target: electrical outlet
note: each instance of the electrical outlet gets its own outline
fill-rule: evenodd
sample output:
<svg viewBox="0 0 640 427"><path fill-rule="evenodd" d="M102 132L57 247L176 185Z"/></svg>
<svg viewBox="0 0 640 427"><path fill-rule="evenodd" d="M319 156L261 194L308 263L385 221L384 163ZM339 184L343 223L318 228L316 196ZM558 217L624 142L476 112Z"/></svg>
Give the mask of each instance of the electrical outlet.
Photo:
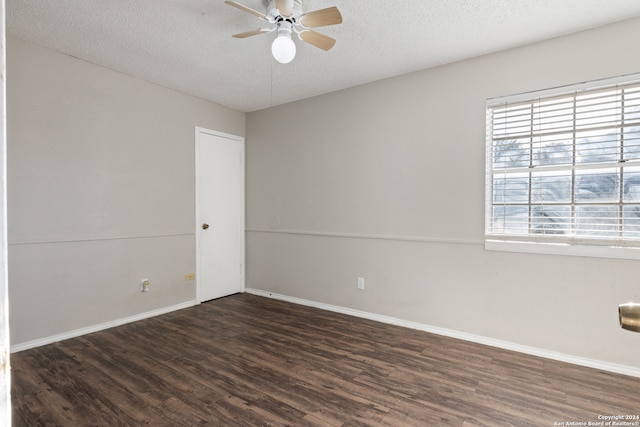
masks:
<svg viewBox="0 0 640 427"><path fill-rule="evenodd" d="M186 281L190 281L195 279L195 274L193 273L188 273L184 275L184 280Z"/></svg>
<svg viewBox="0 0 640 427"><path fill-rule="evenodd" d="M357 288L360 290L364 290L365 288L365 279L362 277L358 277L357 280Z"/></svg>
<svg viewBox="0 0 640 427"><path fill-rule="evenodd" d="M140 284L141 288L141 292L148 292L150 287L150 283L149 279L141 279Z"/></svg>

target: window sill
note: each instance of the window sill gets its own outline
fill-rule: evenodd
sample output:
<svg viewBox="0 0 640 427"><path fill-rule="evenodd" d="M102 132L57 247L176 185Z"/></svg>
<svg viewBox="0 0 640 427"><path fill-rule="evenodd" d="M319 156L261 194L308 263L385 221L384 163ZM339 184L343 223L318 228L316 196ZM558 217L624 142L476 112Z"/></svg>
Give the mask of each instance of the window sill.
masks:
<svg viewBox="0 0 640 427"><path fill-rule="evenodd" d="M604 246L586 245L579 245L564 243L549 243L527 242L521 242L494 240L487 238L485 241L485 250L510 252L540 254L575 256L604 258L623 259L640 260L640 248Z"/></svg>

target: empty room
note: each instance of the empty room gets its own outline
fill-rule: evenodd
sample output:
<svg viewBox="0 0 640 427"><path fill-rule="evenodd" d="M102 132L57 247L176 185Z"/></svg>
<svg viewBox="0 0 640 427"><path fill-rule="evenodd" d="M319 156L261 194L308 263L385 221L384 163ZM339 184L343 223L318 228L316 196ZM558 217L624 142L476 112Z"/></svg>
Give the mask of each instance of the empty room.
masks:
<svg viewBox="0 0 640 427"><path fill-rule="evenodd" d="M640 2L621 0L353 1L331 0L4 0L6 137L3 269L6 285L0 341L10 353L3 378L6 393L0 426L193 426L640 426L640 55Z"/></svg>

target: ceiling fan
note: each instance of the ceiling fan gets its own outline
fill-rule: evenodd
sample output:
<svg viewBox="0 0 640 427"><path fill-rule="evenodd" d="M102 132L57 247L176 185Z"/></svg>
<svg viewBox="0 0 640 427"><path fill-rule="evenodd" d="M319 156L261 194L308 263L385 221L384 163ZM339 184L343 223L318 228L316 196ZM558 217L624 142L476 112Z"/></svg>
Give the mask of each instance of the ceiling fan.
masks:
<svg viewBox="0 0 640 427"><path fill-rule="evenodd" d="M270 25L265 27L233 35L236 38L244 38L261 34L277 31L277 36L272 44L272 54L277 61L284 64L291 62L294 58L296 53L296 46L292 38L292 33L296 34L300 40L326 51L330 50L335 45L336 40L313 30L314 28L338 24L342 23L342 16L336 6L308 12L304 12L302 5L303 0L268 0L265 14L236 2L228 0L225 3L238 9L256 16Z"/></svg>

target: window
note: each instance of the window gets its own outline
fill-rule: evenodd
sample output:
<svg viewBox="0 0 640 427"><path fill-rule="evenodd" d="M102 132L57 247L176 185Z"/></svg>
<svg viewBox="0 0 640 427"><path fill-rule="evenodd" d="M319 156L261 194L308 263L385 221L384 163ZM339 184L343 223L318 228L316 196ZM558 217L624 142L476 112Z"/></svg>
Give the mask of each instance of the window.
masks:
<svg viewBox="0 0 640 427"><path fill-rule="evenodd" d="M491 100L487 103L486 247L490 249L577 254L640 259L640 75L615 82L596 82L564 89Z"/></svg>

